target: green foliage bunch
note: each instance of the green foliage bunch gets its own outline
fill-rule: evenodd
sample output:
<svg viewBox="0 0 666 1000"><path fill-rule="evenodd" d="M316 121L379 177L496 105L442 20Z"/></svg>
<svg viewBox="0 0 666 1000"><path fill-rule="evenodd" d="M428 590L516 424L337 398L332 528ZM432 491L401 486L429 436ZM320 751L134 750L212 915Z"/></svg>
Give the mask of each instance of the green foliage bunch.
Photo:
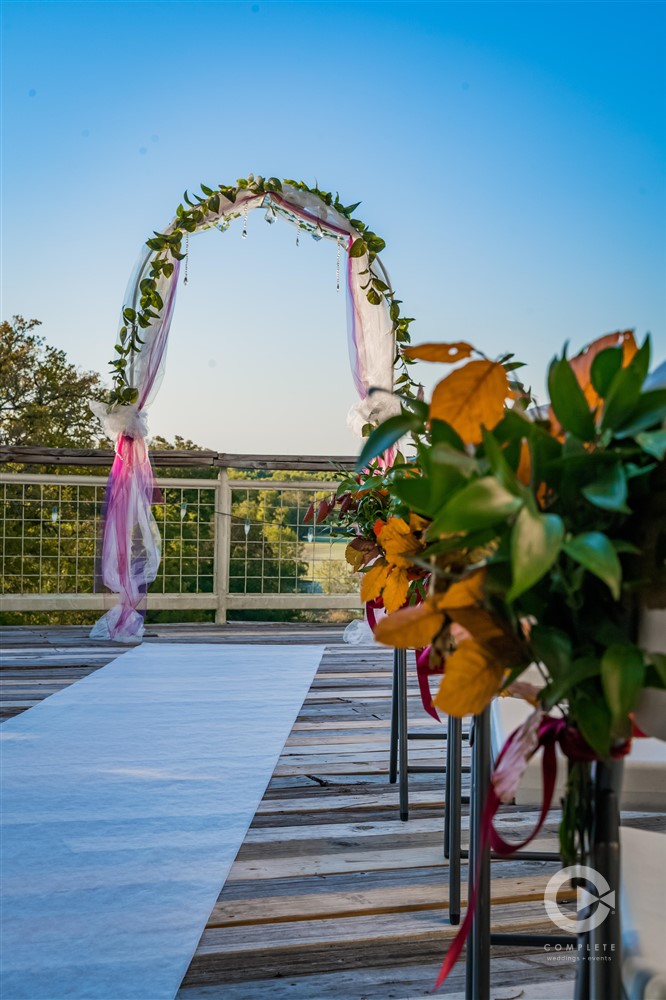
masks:
<svg viewBox="0 0 666 1000"><path fill-rule="evenodd" d="M552 361L547 375L551 407L528 414L530 399L524 395L505 405L498 419L479 426L478 440L464 439L453 422L438 420L436 407L405 399L402 413L372 431L359 461L359 468L408 432L417 451L414 462L383 481L396 503L428 519L425 548L412 562L431 568L433 585L421 622L435 630L429 639L437 644L437 630L458 621L471 635L461 646L440 690L448 692L439 703L446 711L461 703L465 711L477 711L503 687L513 684L531 662L539 663L546 683L536 696L543 710L561 712L593 757L603 760L618 752L632 734L632 715L643 688L666 688L666 656L640 646L638 624L642 607L666 606L666 388L645 388L651 349L649 336L638 349L629 334L603 339L569 361L566 350ZM579 757L573 761L562 832L562 854L569 860L582 854L587 829L586 776L589 765ZM409 646L415 619L398 611L383 623L388 644ZM478 600L470 584L468 608L457 590L457 608L446 604L449 588L474 578L479 583ZM481 553L476 563L461 570L453 555L473 551ZM481 406L486 388L478 381L476 403Z"/></svg>
<svg viewBox="0 0 666 1000"><path fill-rule="evenodd" d="M132 302L124 305L122 313L123 320L111 365L113 385L108 401L118 404L130 404L136 402L138 391L131 381L132 357L140 351L143 345L142 333L160 318L164 303L159 287L160 280L173 278L176 261L184 260L183 242L185 235L216 226L226 230L231 219L240 217L242 211L228 212L229 204L234 205L241 192L261 196L281 195L285 185L315 196L328 208L332 208L351 223L358 235L349 248L350 257L367 257L367 266L362 273L367 276L364 288L368 302L377 306L387 300L397 350L395 362L401 369L397 379L403 393L413 395L415 386L407 370L412 361L401 353L400 346L410 342L409 328L414 318L401 316L401 302L385 279L385 273L379 264L379 254L385 249L385 241L354 215L361 202L345 205L336 194L290 179L282 181L275 177L265 178L251 174L237 180L235 185L220 184L216 189L201 183L201 193L191 195L185 190L182 202L177 206L175 218L164 232L156 232L145 244L152 253L147 276L140 279ZM322 235L326 232L326 224L317 225L301 221L303 230ZM226 212L220 224L220 211Z"/></svg>

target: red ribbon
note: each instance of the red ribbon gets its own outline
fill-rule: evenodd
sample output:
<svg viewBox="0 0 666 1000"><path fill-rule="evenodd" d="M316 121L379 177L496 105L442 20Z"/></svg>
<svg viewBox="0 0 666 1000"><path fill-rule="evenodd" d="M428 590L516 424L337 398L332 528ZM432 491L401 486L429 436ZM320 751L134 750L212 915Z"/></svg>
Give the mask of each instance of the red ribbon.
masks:
<svg viewBox="0 0 666 1000"><path fill-rule="evenodd" d="M429 665L430 645L424 648L415 650L416 670L420 696L424 710L437 722L441 721L433 703L429 685L429 674L441 671L431 671ZM365 608L368 623L374 634L376 626L375 610L385 607L381 597L366 603Z"/></svg>
<svg viewBox="0 0 666 1000"><path fill-rule="evenodd" d="M559 741L564 754L570 759L584 762L599 759L579 732L565 720L546 716L539 726L537 749L542 746L543 798L539 818L533 831L521 843L508 843L495 829L493 821L501 802L496 793L492 779L489 788L481 819L480 830L480 846L473 886L464 920L446 955L434 988L438 989L446 979L461 953L471 930L478 896L479 877L483 855L488 845L498 854L507 855L523 849L530 844L540 831L551 807L556 783L557 771L556 745ZM494 772L522 728L518 727L508 738L495 764ZM616 759L624 756L629 752L631 740L611 750L611 757Z"/></svg>

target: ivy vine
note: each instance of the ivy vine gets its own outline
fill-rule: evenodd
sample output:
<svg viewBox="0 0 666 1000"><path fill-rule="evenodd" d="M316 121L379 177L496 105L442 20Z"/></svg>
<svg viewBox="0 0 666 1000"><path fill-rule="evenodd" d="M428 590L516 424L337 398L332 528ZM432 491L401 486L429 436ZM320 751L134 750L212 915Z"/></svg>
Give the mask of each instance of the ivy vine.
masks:
<svg viewBox="0 0 666 1000"><path fill-rule="evenodd" d="M332 207L350 222L359 235L349 247L349 256L356 258L368 255L368 267L361 273L368 276L362 287L370 304L379 306L385 299L388 303L396 347L394 365L400 370L394 384L402 396L414 397L417 386L411 378L408 367L415 362L402 354L401 346L410 343L409 326L415 320L401 315L401 301L373 265L385 247L385 241L354 215L361 202L345 206L336 194L290 179L267 178L252 175L238 179L235 186L219 185L216 190L201 183L201 195L184 193L183 200L177 207L174 221L165 233L156 232L145 244L154 254L151 260L148 276L140 280L138 309L131 305L123 306L123 323L111 362L113 387L108 398L111 404L129 405L138 399L138 389L131 384L131 358L140 351L144 342L141 335L160 315L165 303L158 291L158 279L172 277L176 262L186 258L181 245L186 234L216 225L223 197L234 204L240 192L248 191L257 195L283 192L283 184L316 196L328 207ZM327 228L303 221L300 228L315 234ZM241 217L240 210L220 220L220 228L227 229L228 219Z"/></svg>

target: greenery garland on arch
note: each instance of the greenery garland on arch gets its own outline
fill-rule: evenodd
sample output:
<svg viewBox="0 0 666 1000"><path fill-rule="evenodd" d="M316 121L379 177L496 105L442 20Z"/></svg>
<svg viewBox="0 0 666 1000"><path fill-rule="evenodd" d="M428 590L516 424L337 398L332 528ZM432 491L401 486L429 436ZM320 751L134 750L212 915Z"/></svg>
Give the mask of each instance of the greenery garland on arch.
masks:
<svg viewBox="0 0 666 1000"><path fill-rule="evenodd" d="M244 191L266 196L260 207L273 204L270 198L271 193L280 193L285 185L318 197L325 206L331 207L347 220L358 234L347 250L352 258L368 255L367 282L362 286L369 304L379 306L385 299L388 303L396 351L393 366L399 370L394 385L401 395L414 398L417 386L407 369L415 362L404 354L402 348L410 342L409 326L414 320L401 314L401 301L379 271L385 274L378 255L385 249L385 242L361 220L352 216L361 202L345 206L337 195L292 179L265 178L249 174L247 178L238 179L235 186L220 184L216 190L201 183L201 194L190 197L187 190L166 233L155 232L145 245L154 252L147 277L139 282L137 307L125 304L122 311L123 321L115 348L115 355L111 362L113 387L108 398L111 404L127 405L136 402L139 390L130 383L131 358L140 352L143 342L140 334L159 319L165 304L158 290L158 278L171 278L175 268L174 262L186 259L182 244L185 235L216 226L225 231L231 218L240 218L242 211L227 213L221 223L219 217L222 197L234 204L239 194ZM299 226L303 231L324 236L326 227L300 221ZM363 433L368 433L371 428L368 424Z"/></svg>

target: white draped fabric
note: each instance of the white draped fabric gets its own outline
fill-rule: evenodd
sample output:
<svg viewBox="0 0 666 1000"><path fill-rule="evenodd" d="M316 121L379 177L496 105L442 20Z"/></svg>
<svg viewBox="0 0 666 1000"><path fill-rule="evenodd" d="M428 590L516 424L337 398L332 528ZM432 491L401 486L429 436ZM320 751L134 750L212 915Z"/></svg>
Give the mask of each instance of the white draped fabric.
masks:
<svg viewBox="0 0 666 1000"><path fill-rule="evenodd" d="M94 408L108 434L116 439L116 458L110 474L105 505L100 575L105 586L121 596L118 604L94 626L92 636L127 641L141 637L146 592L157 573L160 557L159 536L151 511L153 486L146 444L147 426L146 409L155 397L162 380L179 273L176 260L171 277L159 276L157 290L165 304L158 317L140 331L143 344L139 352L130 356L127 377L139 393L134 405ZM364 425L399 412L399 402L392 394L395 345L387 297L375 306L367 298L369 257L365 254L359 257L347 256L346 281L348 301L348 343L353 380L360 400L349 410L348 424L359 437ZM240 190L234 203L220 194L219 211L206 213L197 230L207 229L261 208L317 237L335 240L346 252L361 235L346 217L313 193L285 184L281 190L258 194L250 190ZM161 252L144 247L132 274L123 306L140 311L141 282L150 276L151 263ZM390 278L377 258L372 265L375 275L390 287ZM179 226L178 216L163 233L170 236Z"/></svg>

